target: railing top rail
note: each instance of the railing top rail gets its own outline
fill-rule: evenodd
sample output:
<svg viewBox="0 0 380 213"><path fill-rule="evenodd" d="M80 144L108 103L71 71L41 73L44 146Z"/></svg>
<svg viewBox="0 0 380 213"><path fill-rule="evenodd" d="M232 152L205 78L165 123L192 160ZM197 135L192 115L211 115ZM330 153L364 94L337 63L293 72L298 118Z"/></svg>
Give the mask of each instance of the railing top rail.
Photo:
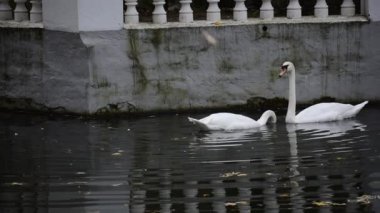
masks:
<svg viewBox="0 0 380 213"><path fill-rule="evenodd" d="M346 17L338 16L329 16L329 18L317 18L310 16L305 16L301 19L289 19L285 17L276 17L270 20L253 18L255 19L247 19L247 21L241 22L236 21L232 20L223 20L214 22L202 20L195 21L190 23L170 22L164 24L144 23L146 22L135 24L125 24L124 27L126 29L155 29L176 28L199 27L214 27L229 26L248 25L271 24L308 24L321 23L332 24L337 23L360 22L369 22L368 18L361 16Z"/></svg>

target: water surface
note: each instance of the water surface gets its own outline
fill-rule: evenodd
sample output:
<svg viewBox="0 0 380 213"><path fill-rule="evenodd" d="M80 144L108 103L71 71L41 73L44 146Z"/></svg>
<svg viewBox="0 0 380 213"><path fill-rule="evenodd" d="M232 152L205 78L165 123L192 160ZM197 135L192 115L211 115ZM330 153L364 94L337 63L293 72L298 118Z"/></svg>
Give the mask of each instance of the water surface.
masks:
<svg viewBox="0 0 380 213"><path fill-rule="evenodd" d="M200 132L187 121L186 115L160 115L129 119L121 118L105 120L90 120L68 117L52 117L10 113L0 113L0 212L197 212L303 212L380 212L380 108L366 108L355 119L321 124L286 125L283 117L279 116L279 122L257 130L226 132ZM206 114L191 114L192 117L200 118ZM248 115L256 119L260 115Z"/></svg>

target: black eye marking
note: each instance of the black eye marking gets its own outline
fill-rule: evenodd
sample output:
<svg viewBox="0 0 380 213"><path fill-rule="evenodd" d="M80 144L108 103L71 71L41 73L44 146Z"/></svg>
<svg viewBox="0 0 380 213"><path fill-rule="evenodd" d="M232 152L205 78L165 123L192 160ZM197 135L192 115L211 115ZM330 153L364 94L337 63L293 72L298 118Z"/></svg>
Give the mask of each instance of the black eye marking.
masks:
<svg viewBox="0 0 380 213"><path fill-rule="evenodd" d="M285 65L281 66L281 69L287 69L288 67L288 65Z"/></svg>

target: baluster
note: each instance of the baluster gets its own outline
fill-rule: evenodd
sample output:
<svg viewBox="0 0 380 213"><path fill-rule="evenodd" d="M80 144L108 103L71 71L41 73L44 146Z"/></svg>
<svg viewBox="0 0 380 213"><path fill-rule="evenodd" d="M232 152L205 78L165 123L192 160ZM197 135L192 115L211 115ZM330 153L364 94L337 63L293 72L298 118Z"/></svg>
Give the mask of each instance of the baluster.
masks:
<svg viewBox="0 0 380 213"><path fill-rule="evenodd" d="M125 22L129 24L135 24L139 23L139 15L136 9L137 1L138 0L125 0L125 4L127 7L126 11L124 15L125 19Z"/></svg>
<svg viewBox="0 0 380 213"><path fill-rule="evenodd" d="M218 5L219 1L220 0L207 0L207 1L209 4L207 11L207 20L210 21L217 21L221 19L221 15L220 10Z"/></svg>
<svg viewBox="0 0 380 213"><path fill-rule="evenodd" d="M233 10L233 19L236 21L246 21L247 19L247 9L244 3L246 1L244 0L235 0L235 6Z"/></svg>
<svg viewBox="0 0 380 213"><path fill-rule="evenodd" d="M30 21L33 22L41 22L42 20L42 4L41 0L34 0L30 1L32 5L30 12Z"/></svg>
<svg viewBox="0 0 380 213"><path fill-rule="evenodd" d="M260 18L263 19L272 19L274 16L274 9L271 3L271 0L263 0L262 5L260 8Z"/></svg>
<svg viewBox="0 0 380 213"><path fill-rule="evenodd" d="M344 0L341 6L341 15L346 16L354 16L355 14L355 6L353 2L353 0Z"/></svg>
<svg viewBox="0 0 380 213"><path fill-rule="evenodd" d="M15 0L16 6L14 10L14 20L17 21L22 21L27 20L29 19L28 14L27 8L26 8L25 4L27 0Z"/></svg>
<svg viewBox="0 0 380 213"><path fill-rule="evenodd" d="M302 13L300 4L299 4L298 0L290 0L289 4L287 8L287 17L292 19L295 18L301 18L301 13Z"/></svg>
<svg viewBox="0 0 380 213"><path fill-rule="evenodd" d="M314 8L314 15L319 18L324 18L328 17L328 6L326 2L326 0L318 0Z"/></svg>
<svg viewBox="0 0 380 213"><path fill-rule="evenodd" d="M167 19L166 12L164 8L165 1L163 0L153 0L153 3L155 7L153 13L153 23L162 24L167 23Z"/></svg>
<svg viewBox="0 0 380 213"><path fill-rule="evenodd" d="M183 23L186 23L193 22L193 12L190 5L192 2L192 0L180 0L181 8L179 12L179 21Z"/></svg>
<svg viewBox="0 0 380 213"><path fill-rule="evenodd" d="M8 2L8 0L0 0L0 20L8 20L12 19L12 10Z"/></svg>

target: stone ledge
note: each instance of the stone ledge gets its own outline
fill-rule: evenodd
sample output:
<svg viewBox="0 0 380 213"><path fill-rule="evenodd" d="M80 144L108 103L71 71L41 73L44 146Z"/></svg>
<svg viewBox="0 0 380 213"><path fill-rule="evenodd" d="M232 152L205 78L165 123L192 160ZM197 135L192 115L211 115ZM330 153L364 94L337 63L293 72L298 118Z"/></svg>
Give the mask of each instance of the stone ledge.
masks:
<svg viewBox="0 0 380 213"><path fill-rule="evenodd" d="M201 27L208 27L213 26L217 27L226 26L237 26L248 25L271 24L312 24L329 23L327 24L340 23L362 22L364 23L369 21L366 17L362 16L347 17L341 16L330 16L327 18L317 18L313 16L305 16L299 19L289 19L285 17L278 17L273 19L267 20L256 18L251 18L246 21L223 20L215 22L213 22L202 20L196 20L191 23L169 22L165 24L156 24L148 22L144 22L137 24L125 24L124 27L126 29L157 29L178 28Z"/></svg>
<svg viewBox="0 0 380 213"><path fill-rule="evenodd" d="M12 20L8 20L10 21L0 21L0 28L43 28L43 24L41 23L34 23L27 21L22 21L20 22Z"/></svg>
<svg viewBox="0 0 380 213"><path fill-rule="evenodd" d="M149 22L142 22L138 24L124 24L124 29L160 29L177 28L200 27L208 27L213 26L217 27L224 26L254 25L263 24L299 24L322 23L337 23L360 22L370 22L366 17L362 16L347 17L341 16L330 16L327 18L317 18L313 16L305 16L299 19L289 19L285 17L278 17L273 19L267 20L256 18L251 18L246 21L223 20L215 22L213 22L202 20L196 20L191 23L169 22L165 24L156 24ZM44 28L43 23L34 23L27 21L18 22L13 20L7 21L0 21L0 28Z"/></svg>

